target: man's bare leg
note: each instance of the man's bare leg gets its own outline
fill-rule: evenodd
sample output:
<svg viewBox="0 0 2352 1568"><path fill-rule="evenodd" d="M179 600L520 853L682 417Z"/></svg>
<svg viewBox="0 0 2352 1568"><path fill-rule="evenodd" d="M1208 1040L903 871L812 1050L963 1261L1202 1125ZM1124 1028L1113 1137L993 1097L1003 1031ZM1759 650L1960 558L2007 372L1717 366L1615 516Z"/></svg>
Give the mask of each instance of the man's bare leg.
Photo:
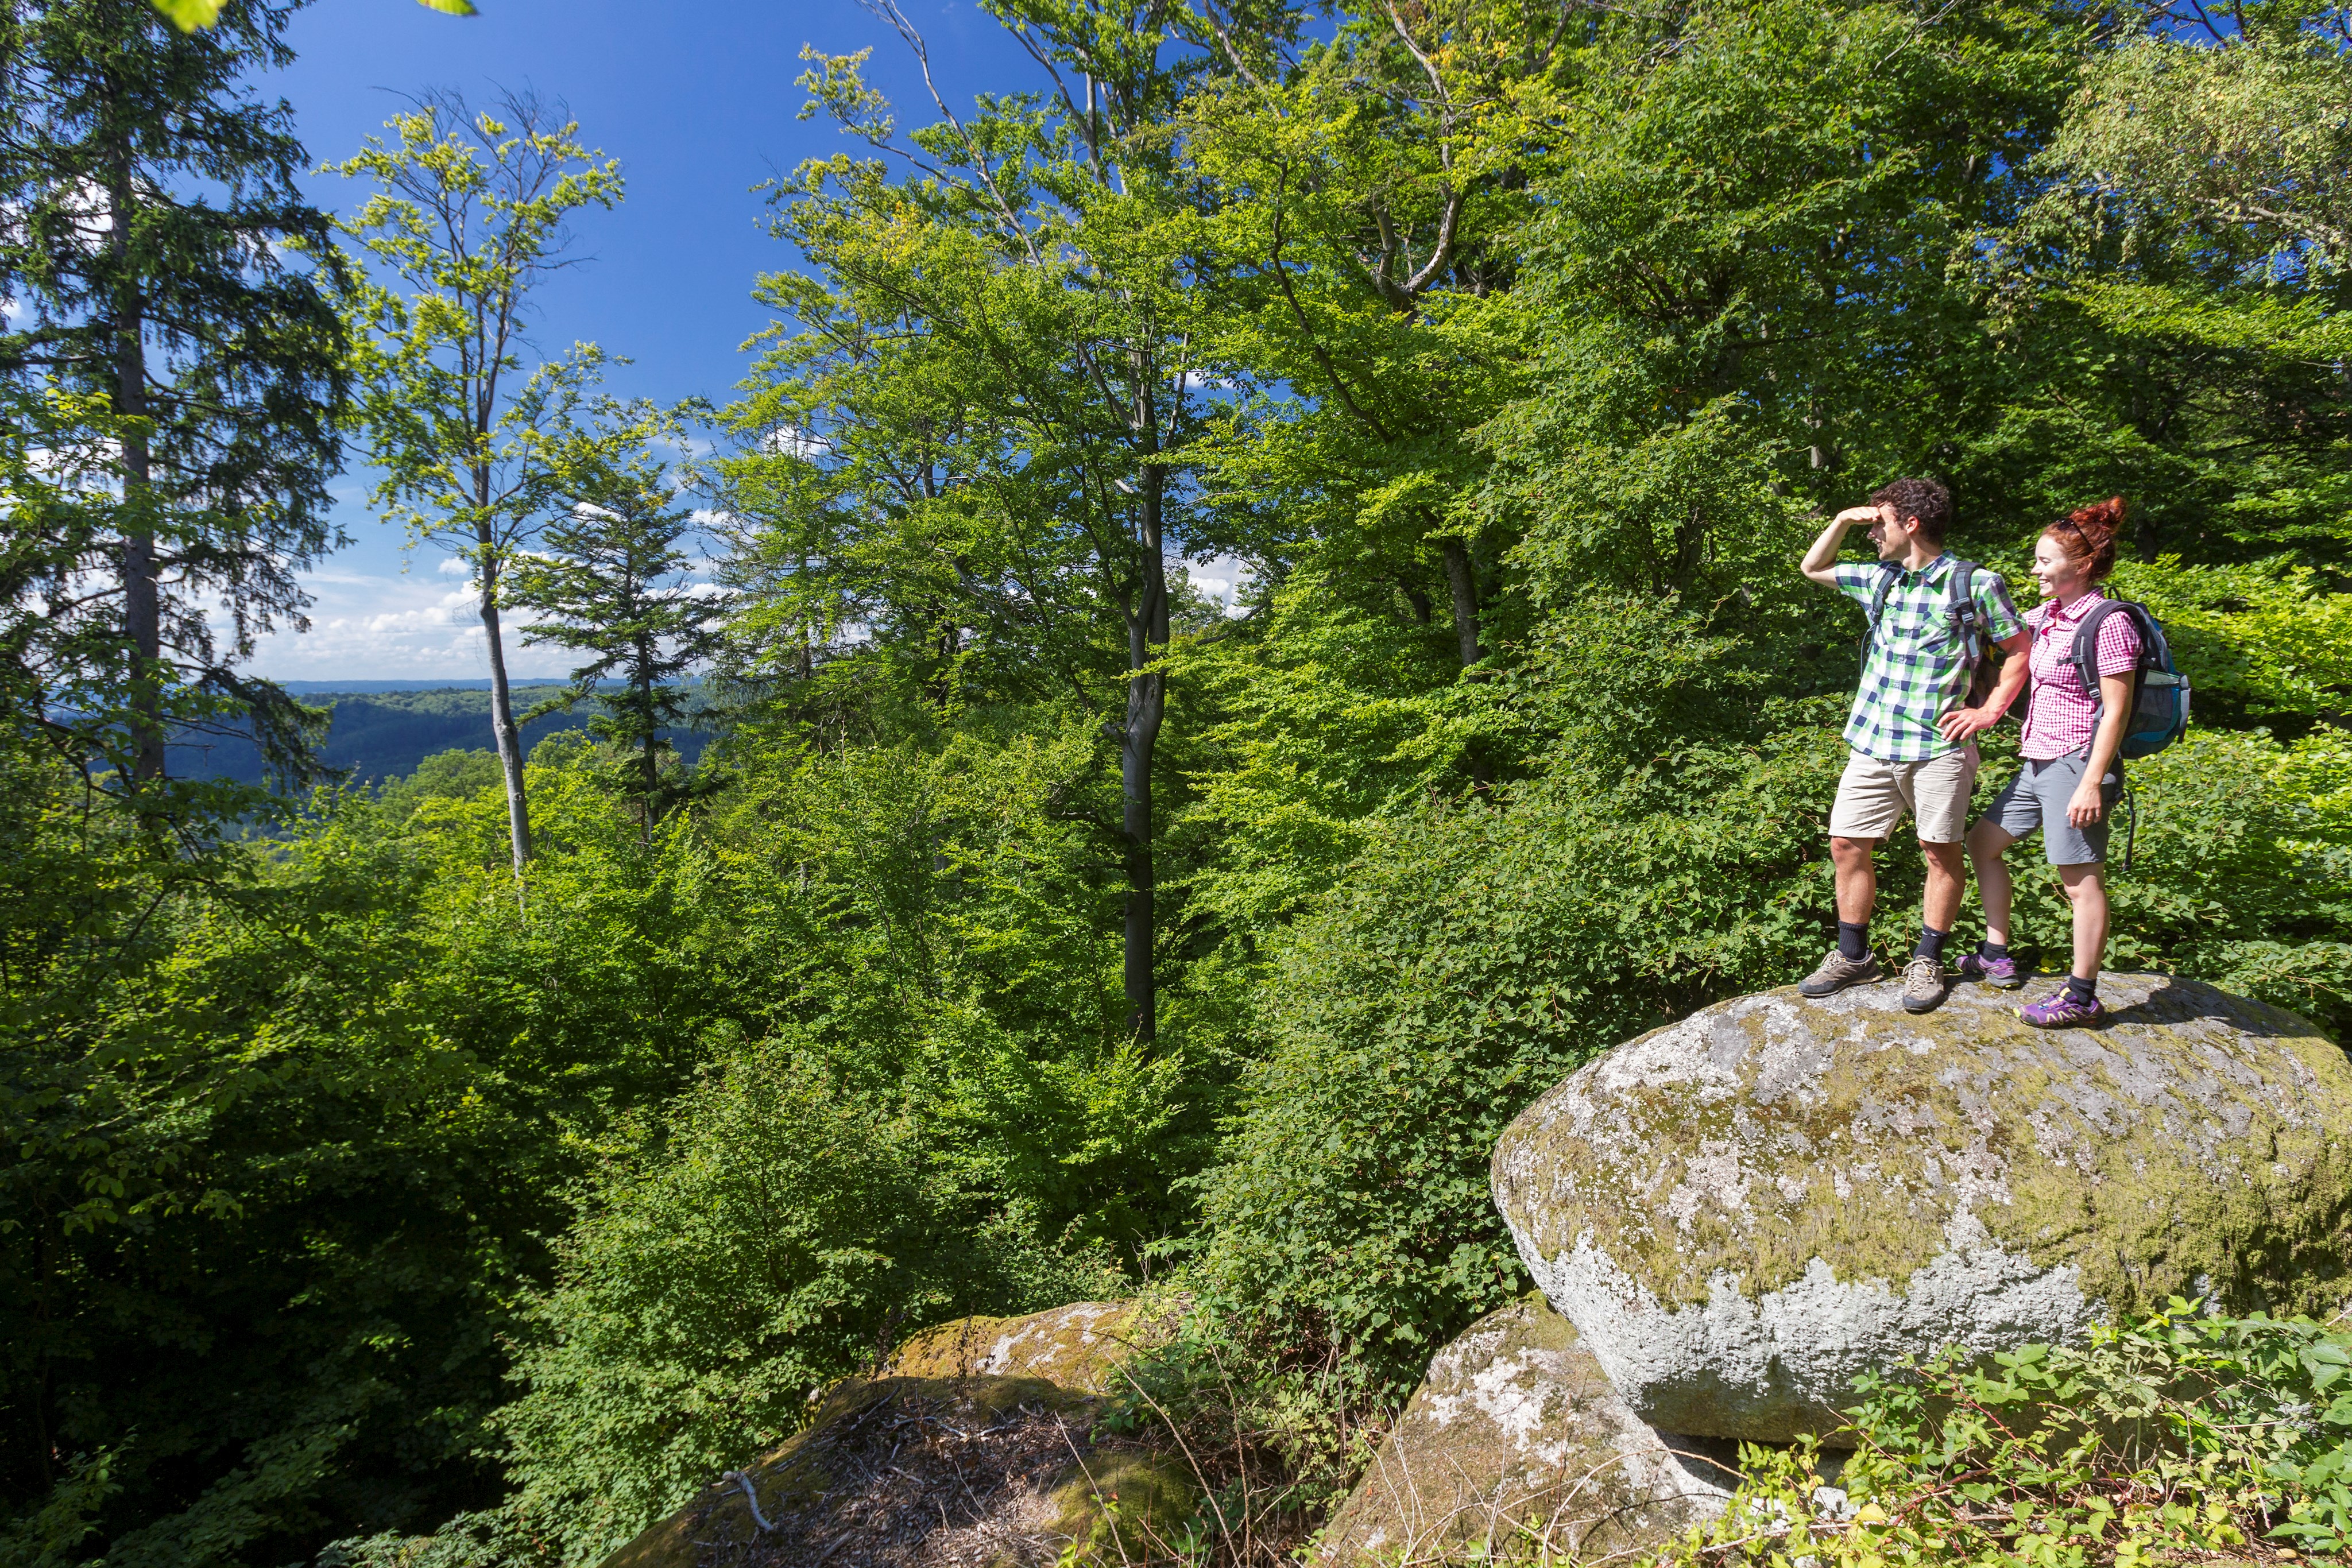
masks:
<svg viewBox="0 0 2352 1568"><path fill-rule="evenodd" d="M1932 931L1949 934L1959 910L1967 882L1965 852L1962 843L1922 843L1921 848L1927 861L1927 877L1923 910L1924 925Z"/></svg>
<svg viewBox="0 0 2352 1568"><path fill-rule="evenodd" d="M1842 923L1867 925L1874 908L1875 885L1874 854L1876 840L1832 836L1830 841L1835 876L1837 915Z"/></svg>
<svg viewBox="0 0 2352 1568"><path fill-rule="evenodd" d="M1874 903L1875 884L1873 853L1877 841L1832 835L1831 841L1840 930L1839 944L1813 973L1799 985L1800 994L1819 999L1850 985L1881 977L1883 972L1868 948L1867 927Z"/></svg>

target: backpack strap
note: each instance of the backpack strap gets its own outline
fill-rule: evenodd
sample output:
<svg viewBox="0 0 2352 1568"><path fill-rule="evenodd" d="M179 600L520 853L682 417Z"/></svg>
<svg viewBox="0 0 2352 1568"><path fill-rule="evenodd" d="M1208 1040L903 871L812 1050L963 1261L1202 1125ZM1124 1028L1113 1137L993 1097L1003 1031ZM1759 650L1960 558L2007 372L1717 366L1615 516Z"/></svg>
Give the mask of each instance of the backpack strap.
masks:
<svg viewBox="0 0 2352 1568"><path fill-rule="evenodd" d="M2094 724L2103 716L2104 702L2097 668L2096 645L2100 628L2106 617L2118 612L2126 613L2141 634L2143 662L2150 647L2147 618L2137 603L2105 596L2085 613L2074 637L2070 656L2084 690L2094 706Z"/></svg>
<svg viewBox="0 0 2352 1568"><path fill-rule="evenodd" d="M1886 604L1902 570L1892 562L1880 563L1881 576L1868 609L1867 629L1861 657L1863 670L1866 674L1871 652Z"/></svg>
<svg viewBox="0 0 2352 1568"><path fill-rule="evenodd" d="M1956 558L1950 573L1949 614L1956 630L1969 640L1968 659L1972 667L1983 656L1990 643L1989 622L1973 595L1973 579L1979 567L1971 561Z"/></svg>

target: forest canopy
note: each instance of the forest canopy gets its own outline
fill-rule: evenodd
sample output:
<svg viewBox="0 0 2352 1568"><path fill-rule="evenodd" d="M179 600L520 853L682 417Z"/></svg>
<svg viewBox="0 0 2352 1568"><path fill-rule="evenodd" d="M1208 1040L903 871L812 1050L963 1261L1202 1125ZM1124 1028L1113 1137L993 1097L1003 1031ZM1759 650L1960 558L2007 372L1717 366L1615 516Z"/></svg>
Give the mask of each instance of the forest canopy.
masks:
<svg viewBox="0 0 2352 1568"><path fill-rule="evenodd" d="M588 1564L804 1418L811 1395L925 1323L1177 1284L1267 1367L1336 1366L1372 1402L1407 1392L1433 1347L1528 1286L1486 1186L1496 1131L1578 1062L1706 1003L1801 976L1834 922L1825 838L1863 616L1795 570L1822 518L1900 475L1951 487L1954 549L2032 597L2024 566L2043 523L2116 494L2132 518L2114 585L2159 615L2198 692L2189 738L2134 768L2111 956L2352 1025L2352 48L2339 5L1474 0L1328 8L1266 0L987 0L1035 68L974 102L885 102L857 56L806 55L805 100L851 137L766 189L776 268L744 284L772 315L735 385L672 409L613 395L611 352L519 333L571 223L625 222L625 158L538 99L422 99L364 148L305 148L271 89L291 5L236 0L186 34L139 0L15 0L1 12L0 483L0 1565L407 1562ZM302 575L333 549L328 480L366 462L375 512L461 562L494 659L511 632L579 658L570 685L467 699L474 735L390 786L336 779L325 716L253 669L260 632L303 622ZM2040 868L2019 871L2018 953L2063 962L2066 904ZM1883 856L1878 940L1910 941L1918 861ZM182 768L180 747L225 736L257 748L268 778ZM354 183L339 218L294 178L322 156ZM876 0L877 49L926 49L912 15ZM1985 737L1987 790L2015 756L2015 723ZM1195 586L1212 559L1244 569L1230 598Z"/></svg>

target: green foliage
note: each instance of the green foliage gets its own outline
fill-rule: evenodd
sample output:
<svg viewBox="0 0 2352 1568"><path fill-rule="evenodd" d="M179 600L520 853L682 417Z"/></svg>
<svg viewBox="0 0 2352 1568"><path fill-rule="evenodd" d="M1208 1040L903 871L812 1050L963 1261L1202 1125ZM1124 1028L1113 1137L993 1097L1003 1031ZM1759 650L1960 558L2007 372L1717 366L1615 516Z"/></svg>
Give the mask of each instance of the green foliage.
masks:
<svg viewBox="0 0 2352 1568"><path fill-rule="evenodd" d="M632 784L645 834L681 793L676 780L663 778L668 730L687 716L691 699L686 677L710 656L718 641L715 624L727 607L692 582L687 540L695 526L667 465L653 454L651 443L680 434L678 417L650 407L606 402L589 426L567 433L550 454L551 487L570 509L543 530L543 550L517 561L508 589L512 602L541 617L522 632L525 644L553 643L592 656L572 671L568 691L532 708L524 719L594 700L604 710L588 721L588 732L625 755L635 752Z"/></svg>
<svg viewBox="0 0 2352 1568"><path fill-rule="evenodd" d="M293 463L251 516L311 549L313 426L177 427L142 493L128 462L143 427L97 383L17 388L1 444L0 1314L22 1328L0 1350L0 1561L258 1564L332 1550L352 1563L584 1562L793 1426L810 1392L929 1318L1117 1292L1171 1262L1205 1311L1127 1405L1197 1450L1228 1533L1288 1549L1348 1483L1373 1410L1412 1385L1432 1348L1523 1286L1486 1191L1496 1133L1557 1078L1628 1036L1805 969L1832 918L1823 837L1861 616L1792 570L1815 514L1901 472L1943 476L1960 497L1955 547L2024 584L2018 550L2049 516L2119 489L2137 521L2116 584L2164 616L2200 695L2189 740L2137 767L2132 868L2114 873L2114 963L2176 968L2352 1026L2352 845L2340 11L2263 0L2226 40L2032 4L1384 8L1311 21L1305 8L1013 0L993 8L1047 73L1018 92L902 131L851 59L813 58L808 90L867 147L782 183L775 223L806 266L759 284L775 314L719 462L729 599L712 766L660 755L708 606L677 591L683 508L644 441L663 420L593 402L596 350L537 364L513 331L571 214L618 201L618 170L527 102L486 118L430 99L341 169L373 183L341 285L382 507L465 557L488 627L525 600L588 659L573 689L638 765L628 779L576 735L525 748L506 691L339 701L328 750L405 725L411 778L246 819L253 792L177 782L125 804L144 726L277 715L278 752L301 754L316 720L225 682L143 689L135 638L69 595L143 521L161 549L226 540L169 467L218 435L237 481ZM1768 1461L1735 1530L1689 1553L2124 1562L2285 1523L2332 1552L2347 1517L2332 1333L2179 1317L2094 1344L1873 1389L1853 1481L1884 1517L1815 1528L1801 1458ZM12 343L104 346L100 254L41 249L32 223L8 261L56 306ZM212 42L168 34L134 4L115 39L142 61L208 81L232 28L272 41L277 10L229 6ZM87 130L46 86L80 0L6 59L21 115L62 146ZM1906 842L1882 854L1878 939L1908 945L1921 871ZM2039 868L2020 876L2020 952L2062 950L2066 911ZM1249 586L1226 616L1188 590L1182 562L1222 554ZM157 158L274 157L284 127L235 112L250 141ZM146 278L203 215L157 207ZM251 263L305 322L303 264ZM435 729L490 716L498 758ZM2014 739L1992 737L1984 789L2003 782Z"/></svg>
<svg viewBox="0 0 2352 1568"><path fill-rule="evenodd" d="M976 1310L1031 1310L1100 1289L1102 1267L1081 1259L1015 1259L1016 1233L968 1234L926 1169L919 1124L832 1078L807 1047L779 1040L724 1058L661 1124L657 1137L602 1177L560 1252L558 1286L532 1310L532 1340L515 1370L527 1393L499 1414L520 1490L513 1507L562 1544L562 1562L591 1564L705 1485L712 1475L796 1429L812 1399L829 1381L879 1358L900 1325Z"/></svg>
<svg viewBox="0 0 2352 1568"><path fill-rule="evenodd" d="M479 748L443 750L425 757L411 775L386 782L376 796L387 818L394 823L404 823L426 800L466 800L497 785L500 779L496 754Z"/></svg>
<svg viewBox="0 0 2352 1568"><path fill-rule="evenodd" d="M1727 1516L1666 1554L1664 1562L1786 1562L1809 1556L1831 1564L1943 1563L2139 1565L2183 1553L2248 1552L2263 1537L2332 1556L2344 1551L2352 1521L2352 1400L2344 1392L2352 1339L2310 1320L2206 1318L2177 1300L2169 1312L2139 1324L2096 1330L2083 1348L2031 1346L1972 1366L1951 1355L1860 1380L1852 1420L1861 1447L1838 1475L1836 1493L1821 1491L1815 1449L1741 1449L1748 1479Z"/></svg>

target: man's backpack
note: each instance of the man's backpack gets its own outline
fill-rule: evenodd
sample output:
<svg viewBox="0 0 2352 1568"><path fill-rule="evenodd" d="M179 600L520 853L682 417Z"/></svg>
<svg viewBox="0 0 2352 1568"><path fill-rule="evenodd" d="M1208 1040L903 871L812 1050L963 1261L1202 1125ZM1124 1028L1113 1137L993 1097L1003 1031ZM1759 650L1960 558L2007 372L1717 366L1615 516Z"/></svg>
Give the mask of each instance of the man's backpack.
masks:
<svg viewBox="0 0 2352 1568"><path fill-rule="evenodd" d="M1980 604L1973 597L1973 577L1980 568L1975 563L1956 558L1949 577L1949 597L1947 612L1955 638L1961 643L1970 679L1963 706L1980 706L1990 696L1997 682L1998 661L1994 658L1990 627ZM1862 663L1865 672L1885 604L1904 569L1892 562L1882 562L1882 575L1868 611L1868 632L1863 646Z"/></svg>
<svg viewBox="0 0 2352 1568"><path fill-rule="evenodd" d="M2100 625L2110 614L2122 613L2130 618L2140 636L2140 650L2134 672L2133 703L2117 754L2125 760L2155 755L2180 738L2190 717L2191 692L2189 682L2175 667L2162 627L2144 604L2105 597L2090 608L2075 632L2071 653L2074 667L2093 704L2095 724L2104 707L2096 664L2096 641Z"/></svg>

